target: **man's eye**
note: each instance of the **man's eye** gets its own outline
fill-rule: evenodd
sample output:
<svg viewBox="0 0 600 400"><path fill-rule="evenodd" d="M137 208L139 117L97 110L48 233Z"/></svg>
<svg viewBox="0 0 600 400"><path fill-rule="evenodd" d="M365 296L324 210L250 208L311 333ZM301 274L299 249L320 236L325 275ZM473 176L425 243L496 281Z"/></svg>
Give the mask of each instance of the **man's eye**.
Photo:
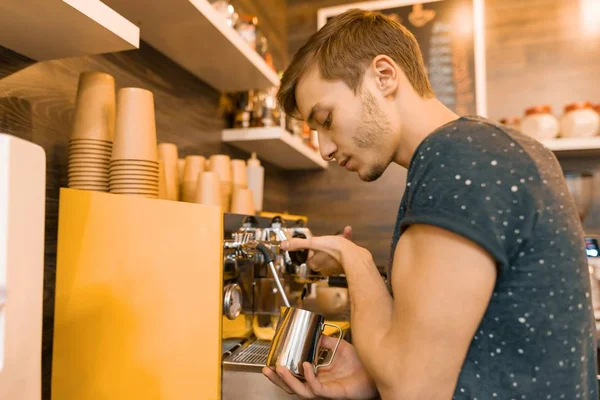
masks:
<svg viewBox="0 0 600 400"><path fill-rule="evenodd" d="M327 118L323 124L323 126L329 129L331 127L332 119L332 114L329 114Z"/></svg>

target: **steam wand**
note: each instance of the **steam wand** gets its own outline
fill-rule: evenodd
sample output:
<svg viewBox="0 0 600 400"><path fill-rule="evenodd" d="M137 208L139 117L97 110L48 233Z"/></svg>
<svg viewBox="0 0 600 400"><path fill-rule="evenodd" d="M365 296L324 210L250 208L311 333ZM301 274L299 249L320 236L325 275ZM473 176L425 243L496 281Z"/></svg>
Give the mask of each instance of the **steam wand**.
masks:
<svg viewBox="0 0 600 400"><path fill-rule="evenodd" d="M276 269L273 260L273 256L270 250L262 243L255 241L250 241L242 244L242 248L254 248L260 252L263 256L265 261L268 265L275 279L275 282L283 300L287 308L291 307L288 299L286 295L283 287L281 283Z"/></svg>

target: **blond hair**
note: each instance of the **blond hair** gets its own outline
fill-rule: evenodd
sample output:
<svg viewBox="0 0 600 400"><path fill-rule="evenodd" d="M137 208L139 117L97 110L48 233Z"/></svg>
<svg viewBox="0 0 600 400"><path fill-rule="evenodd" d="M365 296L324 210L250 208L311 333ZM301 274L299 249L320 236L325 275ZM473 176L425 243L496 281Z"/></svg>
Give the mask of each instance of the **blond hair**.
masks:
<svg viewBox="0 0 600 400"><path fill-rule="evenodd" d="M310 37L308 41L296 54L283 75L277 97L281 106L288 115L297 116L298 108L296 97L296 87L303 74L316 63L323 78L329 80L342 80L356 93L362 82L365 71L371 61L378 55L387 55L401 68L415 91L422 97L430 97L434 94L427 77L421 52L414 35L403 26L382 14L358 9L351 9L333 18L321 29Z"/></svg>

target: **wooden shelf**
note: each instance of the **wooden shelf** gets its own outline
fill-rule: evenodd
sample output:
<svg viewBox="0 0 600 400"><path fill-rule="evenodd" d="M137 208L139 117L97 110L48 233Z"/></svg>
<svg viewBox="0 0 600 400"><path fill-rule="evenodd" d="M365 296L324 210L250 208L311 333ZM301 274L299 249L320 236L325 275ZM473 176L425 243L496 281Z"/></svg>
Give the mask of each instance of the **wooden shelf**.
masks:
<svg viewBox="0 0 600 400"><path fill-rule="evenodd" d="M545 146L560 156L600 155L600 137L593 137L591 138L560 138L542 141Z"/></svg>
<svg viewBox="0 0 600 400"><path fill-rule="evenodd" d="M242 91L280 85L278 75L266 63L242 38L210 4L207 0L104 0L104 2L140 26L143 40L210 85L222 91Z"/></svg>
<svg viewBox="0 0 600 400"><path fill-rule="evenodd" d="M327 169L328 163L322 159L318 152L310 148L281 127L269 127L266 128L230 129L222 131L222 141L249 153L256 152L259 158L288 170Z"/></svg>
<svg viewBox="0 0 600 400"><path fill-rule="evenodd" d="M1 45L36 61L113 52L139 48L139 28L98 0L1 0L0 5L0 45Z"/></svg>

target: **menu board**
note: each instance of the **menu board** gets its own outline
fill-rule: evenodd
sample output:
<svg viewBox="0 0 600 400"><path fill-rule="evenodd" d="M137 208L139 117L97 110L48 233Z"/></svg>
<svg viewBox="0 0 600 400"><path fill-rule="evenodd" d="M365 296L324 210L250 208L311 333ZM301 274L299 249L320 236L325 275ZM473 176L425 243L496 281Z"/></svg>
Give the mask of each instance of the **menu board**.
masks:
<svg viewBox="0 0 600 400"><path fill-rule="evenodd" d="M433 90L441 102L459 115L486 115L485 72L485 62L483 32L483 0L438 0L418 2L403 0L385 0L357 3L320 9L318 13L319 29L330 19L352 8L360 8L380 12L400 23L413 33L421 49L427 71Z"/></svg>

